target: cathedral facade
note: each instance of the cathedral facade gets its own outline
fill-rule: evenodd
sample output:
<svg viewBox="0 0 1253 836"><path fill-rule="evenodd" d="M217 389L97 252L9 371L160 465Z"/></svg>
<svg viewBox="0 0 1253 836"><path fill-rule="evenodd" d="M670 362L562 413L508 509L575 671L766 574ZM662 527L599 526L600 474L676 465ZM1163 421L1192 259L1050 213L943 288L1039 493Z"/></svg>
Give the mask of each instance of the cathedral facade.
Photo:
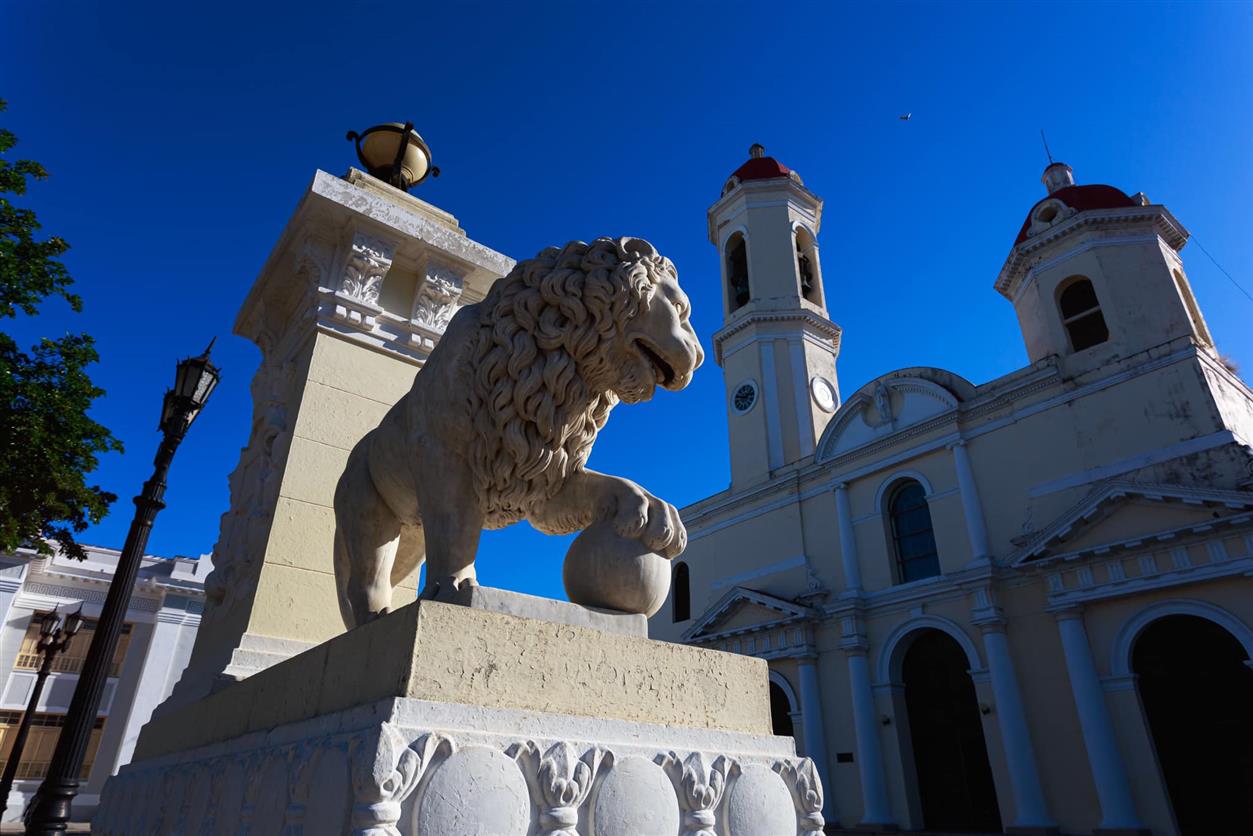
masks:
<svg viewBox="0 0 1253 836"><path fill-rule="evenodd" d="M1047 195L1030 208L994 286L1016 311L1030 365L978 386L943 368L917 367L884 374L842 398L836 373L841 331L828 316L818 244L823 202L788 168L755 146L708 211L709 235L721 262L725 321L712 342L726 381L732 479L728 489L683 509L691 544L675 569L670 601L650 622L651 636L768 659L775 733L792 734L825 778L828 821L848 828L1037 833L1227 834L1243 832L1253 819L1253 498L1253 394L1217 351L1188 282L1180 254L1189 234L1166 207L1108 185L1077 185L1070 167L1056 162L1043 172Z"/></svg>

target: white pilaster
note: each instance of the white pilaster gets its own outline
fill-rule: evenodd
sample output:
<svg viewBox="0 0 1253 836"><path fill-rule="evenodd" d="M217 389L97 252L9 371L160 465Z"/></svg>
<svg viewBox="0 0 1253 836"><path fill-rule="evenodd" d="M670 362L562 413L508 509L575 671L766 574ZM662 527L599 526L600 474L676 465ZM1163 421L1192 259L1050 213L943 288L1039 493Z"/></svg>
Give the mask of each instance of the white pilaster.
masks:
<svg viewBox="0 0 1253 836"><path fill-rule="evenodd" d="M807 376L807 367L803 342L800 337L788 338L789 360L792 371L792 383L798 424L799 454L802 458L813 454L815 447L815 440L813 414L810 405L809 386Z"/></svg>
<svg viewBox="0 0 1253 836"><path fill-rule="evenodd" d="M1055 613L1074 699L1102 814L1101 829L1126 830L1142 830L1145 826L1138 817L1122 757L1115 736L1080 611L1076 607Z"/></svg>
<svg viewBox="0 0 1253 836"><path fill-rule="evenodd" d="M973 470L964 439L949 445L953 453L954 461L964 515L974 560L985 560L990 557L987 530Z"/></svg>
<svg viewBox="0 0 1253 836"><path fill-rule="evenodd" d="M815 659L802 659L799 663L799 684L803 731L804 756L811 758L814 762L826 791L826 816L835 821L833 785L829 778L827 751L821 699Z"/></svg>
<svg viewBox="0 0 1253 836"><path fill-rule="evenodd" d="M763 340L759 345L762 375L761 384L767 436L768 466L771 471L781 466L784 462L784 456L778 383L773 340Z"/></svg>
<svg viewBox="0 0 1253 836"><path fill-rule="evenodd" d="M130 761L142 726L148 722L154 710L165 698L182 671L182 665L172 672L171 667L177 662L185 661L177 651L179 640L187 630L194 634L200 620L198 615L190 615L181 610L163 609L157 613L150 640L145 648L143 664L125 723L125 733L117 749L111 773L115 774L119 768Z"/></svg>
<svg viewBox="0 0 1253 836"><path fill-rule="evenodd" d="M9 617L13 603L21 587L27 568L26 562L11 564L0 564L0 647L5 652L0 652L0 694L4 693L13 672L14 657L18 651L25 632L26 624L9 626Z"/></svg>
<svg viewBox="0 0 1253 836"><path fill-rule="evenodd" d="M866 648L846 649L851 692L862 800L861 827L895 827L887 792L877 715L871 683Z"/></svg>
<svg viewBox="0 0 1253 836"><path fill-rule="evenodd" d="M850 503L845 482L836 483L835 491L838 519L842 566L846 592L861 592L861 578Z"/></svg>
<svg viewBox="0 0 1253 836"><path fill-rule="evenodd" d="M1011 657L1003 623L998 620L982 624L989 675L995 701L995 710L1002 738L1016 811L1014 827L1035 830L1056 830L1056 824L1049 815L1038 773L1024 708Z"/></svg>

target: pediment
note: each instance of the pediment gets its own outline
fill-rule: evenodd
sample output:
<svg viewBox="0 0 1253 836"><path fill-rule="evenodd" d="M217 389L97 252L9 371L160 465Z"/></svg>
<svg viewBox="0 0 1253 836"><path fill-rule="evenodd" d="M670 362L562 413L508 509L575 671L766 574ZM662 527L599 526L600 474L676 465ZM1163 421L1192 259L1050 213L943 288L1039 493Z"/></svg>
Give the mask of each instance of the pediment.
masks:
<svg viewBox="0 0 1253 836"><path fill-rule="evenodd" d="M959 398L946 387L925 378L894 373L866 384L840 407L819 443L817 460L828 460L903 429L956 410L959 405Z"/></svg>
<svg viewBox="0 0 1253 836"><path fill-rule="evenodd" d="M734 587L701 615L682 637L685 642L706 640L747 633L810 617L814 613L808 606L744 587Z"/></svg>
<svg viewBox="0 0 1253 836"><path fill-rule="evenodd" d="M1199 533L1244 520L1253 512L1253 493L1168 485L1160 485L1115 481L1097 487L1025 545L1011 562L1017 564L1055 558L1070 559L1085 555L1138 547L1145 542L1168 540L1189 533Z"/></svg>

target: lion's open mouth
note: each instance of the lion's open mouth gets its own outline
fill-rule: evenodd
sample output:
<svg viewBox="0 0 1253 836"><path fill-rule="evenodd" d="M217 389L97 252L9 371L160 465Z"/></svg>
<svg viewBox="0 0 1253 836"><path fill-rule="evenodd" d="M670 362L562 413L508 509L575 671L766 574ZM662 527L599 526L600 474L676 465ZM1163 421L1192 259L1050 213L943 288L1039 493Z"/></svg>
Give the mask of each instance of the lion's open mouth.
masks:
<svg viewBox="0 0 1253 836"><path fill-rule="evenodd" d="M675 379L676 375L674 369L655 351L642 340L636 339L634 344L641 354L653 367L656 382L664 387L670 385Z"/></svg>

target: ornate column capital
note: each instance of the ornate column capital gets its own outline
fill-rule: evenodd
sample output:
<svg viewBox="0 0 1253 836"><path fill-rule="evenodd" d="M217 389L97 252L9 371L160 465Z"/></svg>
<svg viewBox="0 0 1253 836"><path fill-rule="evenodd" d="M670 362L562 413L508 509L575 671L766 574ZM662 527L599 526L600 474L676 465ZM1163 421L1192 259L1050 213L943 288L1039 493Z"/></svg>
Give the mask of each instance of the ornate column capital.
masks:
<svg viewBox="0 0 1253 836"><path fill-rule="evenodd" d="M369 233L355 232L350 245L350 251L337 289L339 293L357 301L377 307L382 283L393 262L396 247L395 243Z"/></svg>
<svg viewBox="0 0 1253 836"><path fill-rule="evenodd" d="M842 616L841 621L841 634L838 645L847 655L864 655L868 653L869 644L859 617L855 612Z"/></svg>
<svg viewBox="0 0 1253 836"><path fill-rule="evenodd" d="M983 633L996 632L1004 632L1006 621L1003 612L996 599L995 590L991 584L982 584L973 589L974 600L971 612L971 623L979 627Z"/></svg>
<svg viewBox="0 0 1253 836"><path fill-rule="evenodd" d="M1058 621L1082 619L1083 611L1083 605L1075 602L1048 608L1047 609L1054 617Z"/></svg>
<svg viewBox="0 0 1253 836"><path fill-rule="evenodd" d="M416 292L410 317L413 323L441 334L458 308L468 271L449 262L428 256L424 267L422 283Z"/></svg>

